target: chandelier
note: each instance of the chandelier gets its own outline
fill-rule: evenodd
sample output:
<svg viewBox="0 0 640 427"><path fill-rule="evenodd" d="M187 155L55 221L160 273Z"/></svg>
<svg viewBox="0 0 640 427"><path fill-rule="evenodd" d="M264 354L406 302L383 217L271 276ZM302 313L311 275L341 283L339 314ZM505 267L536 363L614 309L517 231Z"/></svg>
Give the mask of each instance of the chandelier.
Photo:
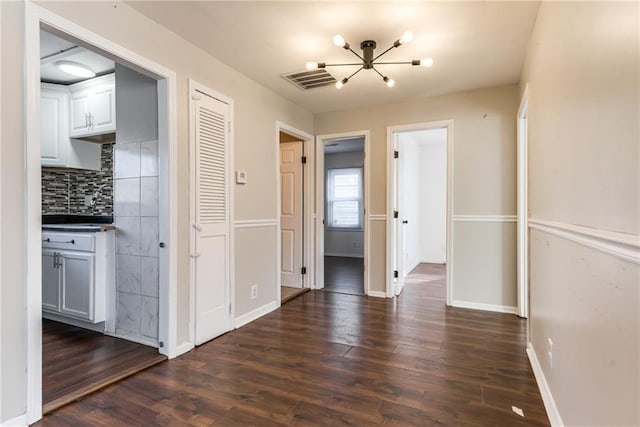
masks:
<svg viewBox="0 0 640 427"><path fill-rule="evenodd" d="M362 56L354 51L341 35L335 35L332 42L336 45L352 52L361 62L349 63L342 63L330 64L322 62L306 62L306 69L310 70L319 69L324 69L331 66L360 66L360 68L350 75L335 83L335 87L338 89L342 88L347 82L362 70L373 70L379 75L387 86L391 88L395 85L395 81L377 70L374 66L382 65L405 64L415 66L431 67L433 64L433 58L425 58L420 60L416 60L396 62L382 62L378 61L381 57L391 50L409 42L413 39L413 32L407 31L387 49L375 57L374 53L376 46L376 42L372 40L366 40L361 42L360 47L362 51Z"/></svg>

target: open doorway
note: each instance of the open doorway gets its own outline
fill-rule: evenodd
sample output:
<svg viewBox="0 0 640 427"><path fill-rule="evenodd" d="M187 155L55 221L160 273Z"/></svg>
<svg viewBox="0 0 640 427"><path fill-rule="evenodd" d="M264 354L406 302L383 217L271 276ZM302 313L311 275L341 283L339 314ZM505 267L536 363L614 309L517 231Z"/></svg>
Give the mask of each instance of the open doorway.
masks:
<svg viewBox="0 0 640 427"><path fill-rule="evenodd" d="M326 291L359 295L364 295L364 185L364 137L326 140L324 144L324 169L325 185L324 198L325 202L324 247L324 290Z"/></svg>
<svg viewBox="0 0 640 427"><path fill-rule="evenodd" d="M285 303L308 291L314 287L312 278L315 270L312 255L313 241L313 208L312 204L313 164L312 136L283 123L278 122L276 126L277 134L278 205L279 221L279 296L280 304Z"/></svg>
<svg viewBox="0 0 640 427"><path fill-rule="evenodd" d="M388 205L390 221L388 228L388 263L387 296L401 295L405 282L421 281L426 282L434 281L443 291L442 299L449 299L449 282L451 243L450 223L451 219L451 169L452 122L437 122L389 128L389 145Z"/></svg>
<svg viewBox="0 0 640 427"><path fill-rule="evenodd" d="M43 376L43 352L57 347L67 353L57 356L57 363L80 364L77 359L92 354L90 350L69 347L69 341L89 343L95 338L110 341L102 347L118 346L143 348L150 359L136 366L117 364L118 358L99 351L109 363L119 366L117 374L94 376L100 357L90 357L73 388L73 393L85 394L167 357L176 357L178 350L176 344L176 284L175 211L176 157L175 112L169 107L175 103L176 74L33 4L26 4L26 106L32 118L26 125L26 199L27 283L26 287L27 337L27 421L32 424L53 407L42 405L46 382L68 381L62 368L52 377ZM65 64L91 72L81 58L92 54L102 56L101 62L114 64L76 81L58 81L42 78L45 61L60 71ZM72 224L43 218L43 210L58 205L48 198L53 188L44 187L59 178L74 201L74 212L58 212L62 215L77 215ZM50 36L54 37L52 51L44 52L40 42ZM42 164L52 161L47 167L55 169L58 176L46 176ZM153 129L154 134L148 137L139 131ZM42 225L53 227L46 238ZM55 346L43 351L53 336ZM124 356L135 359L140 355L134 352ZM119 100L124 102L121 112L117 114ZM64 338L55 344L55 334ZM57 406L64 404L64 400L55 399ZM122 143L123 152L113 149ZM119 156L127 162L115 161Z"/></svg>

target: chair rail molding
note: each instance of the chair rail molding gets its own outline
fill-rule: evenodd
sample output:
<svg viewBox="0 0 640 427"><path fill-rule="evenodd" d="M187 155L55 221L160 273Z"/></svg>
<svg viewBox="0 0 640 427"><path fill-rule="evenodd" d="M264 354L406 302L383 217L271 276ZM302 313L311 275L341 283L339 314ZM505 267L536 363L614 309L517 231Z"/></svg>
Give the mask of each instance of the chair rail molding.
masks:
<svg viewBox="0 0 640 427"><path fill-rule="evenodd" d="M540 231L563 238L568 240L606 253L631 262L636 264L640 264L640 236L631 234L617 232L601 229L555 221L546 220L535 218L530 218L528 222L529 228Z"/></svg>

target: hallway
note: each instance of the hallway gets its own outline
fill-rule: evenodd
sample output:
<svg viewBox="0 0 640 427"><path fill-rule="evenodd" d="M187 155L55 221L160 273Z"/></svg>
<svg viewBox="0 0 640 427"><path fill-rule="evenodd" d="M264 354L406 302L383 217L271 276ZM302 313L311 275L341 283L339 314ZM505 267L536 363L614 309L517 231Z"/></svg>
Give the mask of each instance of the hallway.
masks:
<svg viewBox="0 0 640 427"><path fill-rule="evenodd" d="M312 290L252 323L218 338L177 359L155 366L46 416L40 425L210 425L374 425L388 423L395 425L528 425L550 425L525 352L526 323L517 316L445 307L444 267L422 264L409 275L402 295L396 299L381 299ZM524 419L512 411L512 406L524 409Z"/></svg>

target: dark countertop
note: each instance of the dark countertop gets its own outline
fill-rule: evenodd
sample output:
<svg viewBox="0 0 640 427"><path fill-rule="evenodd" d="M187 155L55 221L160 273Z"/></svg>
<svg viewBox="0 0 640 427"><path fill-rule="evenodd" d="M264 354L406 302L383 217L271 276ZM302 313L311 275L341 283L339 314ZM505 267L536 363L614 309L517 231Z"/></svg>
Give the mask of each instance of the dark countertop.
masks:
<svg viewBox="0 0 640 427"><path fill-rule="evenodd" d="M60 225L65 224L74 224L91 225L106 224L110 225L113 224L113 216L101 215L81 215L59 214L50 214L46 215L42 215L42 226L50 224Z"/></svg>
<svg viewBox="0 0 640 427"><path fill-rule="evenodd" d="M75 232L103 232L117 229L113 224L43 224L42 229L44 231L52 231Z"/></svg>

